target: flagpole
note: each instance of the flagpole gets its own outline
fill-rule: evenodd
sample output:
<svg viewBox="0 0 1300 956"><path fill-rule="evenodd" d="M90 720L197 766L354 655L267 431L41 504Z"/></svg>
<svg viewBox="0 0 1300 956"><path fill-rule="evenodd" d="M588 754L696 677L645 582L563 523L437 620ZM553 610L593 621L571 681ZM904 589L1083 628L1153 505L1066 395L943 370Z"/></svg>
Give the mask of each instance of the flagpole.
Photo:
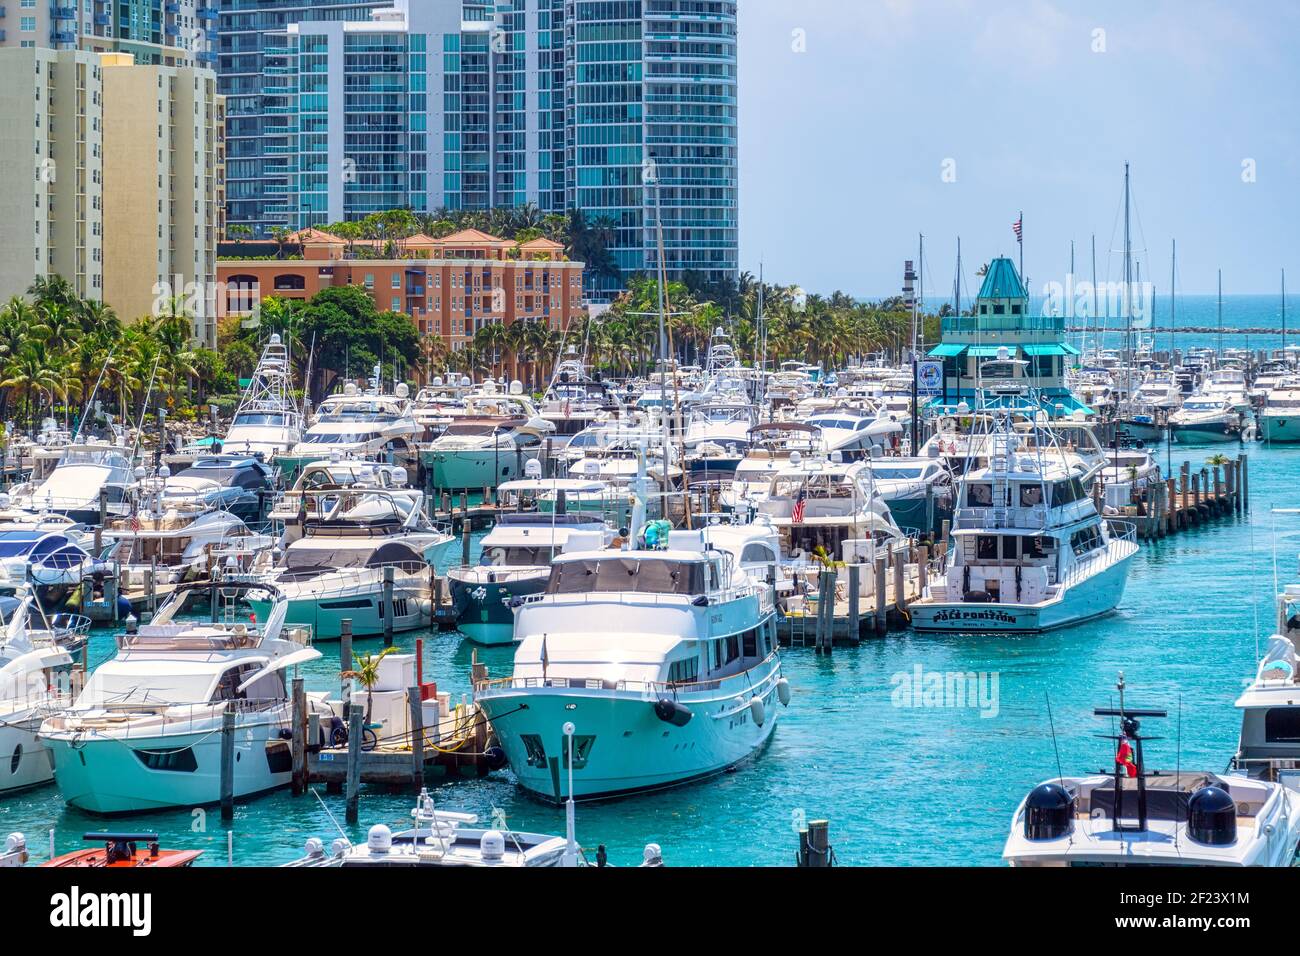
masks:
<svg viewBox="0 0 1300 956"><path fill-rule="evenodd" d="M1020 277L1023 285L1025 283L1025 279L1023 263L1023 210L1020 210L1018 222L1020 228L1017 235L1019 250L1019 257ZM1025 288L1026 294L1028 294L1028 288L1026 283Z"/></svg>

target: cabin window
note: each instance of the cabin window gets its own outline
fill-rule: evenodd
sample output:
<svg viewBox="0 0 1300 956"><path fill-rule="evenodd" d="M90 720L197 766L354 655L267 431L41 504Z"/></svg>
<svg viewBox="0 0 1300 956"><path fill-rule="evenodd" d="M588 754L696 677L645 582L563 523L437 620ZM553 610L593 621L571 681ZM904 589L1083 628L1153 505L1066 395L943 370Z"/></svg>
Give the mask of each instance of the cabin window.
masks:
<svg viewBox="0 0 1300 956"><path fill-rule="evenodd" d="M1014 560L1018 557L1017 550L1018 552L1017 544L1019 539L1016 536L1009 535L1002 537L1002 558L1008 560Z"/></svg>
<svg viewBox="0 0 1300 956"><path fill-rule="evenodd" d="M1005 314L1005 305L1001 304L993 304L993 314L998 315Z"/></svg>
<svg viewBox="0 0 1300 956"><path fill-rule="evenodd" d="M749 658L757 656L758 650L757 645L758 637L758 633L755 628L745 632L743 636L742 647L742 655Z"/></svg>
<svg viewBox="0 0 1300 956"><path fill-rule="evenodd" d="M1020 506L1024 508L1029 508L1041 505L1043 500L1043 493L1041 485L1033 484L1021 484L1019 491L1019 496Z"/></svg>
<svg viewBox="0 0 1300 956"><path fill-rule="evenodd" d="M669 683L689 683L695 681L698 676L698 658L692 658L674 661L669 666Z"/></svg>
<svg viewBox="0 0 1300 956"><path fill-rule="evenodd" d="M741 654L740 647L740 636L736 634L726 637L726 652L727 654L725 663L730 663L739 659Z"/></svg>
<svg viewBox="0 0 1300 956"><path fill-rule="evenodd" d="M178 750L168 751L157 751L133 750L137 757L146 767L152 770L187 773L197 771L197 762L191 747Z"/></svg>
<svg viewBox="0 0 1300 956"><path fill-rule="evenodd" d="M998 557L998 536L986 535L977 536L976 547L976 554L978 559L985 560L996 560Z"/></svg>
<svg viewBox="0 0 1300 956"><path fill-rule="evenodd" d="M992 507L993 501L992 486L988 484L977 484L969 485L967 492L967 507Z"/></svg>
<svg viewBox="0 0 1300 956"><path fill-rule="evenodd" d="M230 668L224 672L212 694L211 698L213 702L217 701L241 699L246 698L246 692L238 690L239 685L251 675L261 669L262 665L255 663L249 663Z"/></svg>
<svg viewBox="0 0 1300 956"><path fill-rule="evenodd" d="M1013 315L1017 315L1021 314L1022 308L1020 304L1016 303L1011 305L1011 312Z"/></svg>
<svg viewBox="0 0 1300 956"><path fill-rule="evenodd" d="M1038 536L1028 537L1024 539L1024 553L1025 557L1033 559L1046 558L1045 538Z"/></svg>
<svg viewBox="0 0 1300 956"><path fill-rule="evenodd" d="M1280 707L1268 710L1265 715L1265 742L1270 743L1291 743L1300 742L1300 708Z"/></svg>

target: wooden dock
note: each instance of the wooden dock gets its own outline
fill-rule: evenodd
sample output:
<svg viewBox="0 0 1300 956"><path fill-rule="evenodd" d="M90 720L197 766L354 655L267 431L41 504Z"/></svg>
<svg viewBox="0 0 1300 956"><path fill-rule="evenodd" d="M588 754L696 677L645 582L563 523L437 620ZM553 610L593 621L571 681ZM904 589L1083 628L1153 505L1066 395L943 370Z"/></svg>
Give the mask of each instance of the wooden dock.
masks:
<svg viewBox="0 0 1300 956"><path fill-rule="evenodd" d="M1242 514L1249 509L1249 477L1248 456L1243 454L1218 464L1204 466L1198 471L1193 471L1187 462L1183 463L1177 476L1168 476L1159 481L1150 483L1134 496L1134 502L1110 517L1131 521L1136 525L1139 540L1154 541L1200 525L1219 517ZM1094 501L1104 500L1104 485L1099 477L1093 487Z"/></svg>
<svg viewBox="0 0 1300 956"><path fill-rule="evenodd" d="M946 543L942 541L934 546L907 541L890 548L880 548L873 562L834 564L810 569L796 579L795 592L778 599L786 611L778 620L778 636L788 646L814 646L819 653L830 653L835 644L858 645L864 637L884 635L891 626L906 626L908 606L921 596L930 570L941 565L946 552ZM821 595L834 595L833 600L823 600Z"/></svg>

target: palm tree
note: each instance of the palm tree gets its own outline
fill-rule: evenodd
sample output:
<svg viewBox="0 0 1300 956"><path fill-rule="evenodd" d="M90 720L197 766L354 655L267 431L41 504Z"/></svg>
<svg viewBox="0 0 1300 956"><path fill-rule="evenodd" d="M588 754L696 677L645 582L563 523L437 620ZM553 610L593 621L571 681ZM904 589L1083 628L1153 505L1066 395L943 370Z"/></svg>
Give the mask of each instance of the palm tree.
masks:
<svg viewBox="0 0 1300 956"><path fill-rule="evenodd" d="M367 702L365 716L365 722L370 723L373 704L373 689L379 680L379 673L380 663L388 654L397 652L397 647L386 647L376 655L368 653L364 658L353 653L355 669L342 671L340 677L346 679L355 680L365 688L367 695Z"/></svg>
<svg viewBox="0 0 1300 956"><path fill-rule="evenodd" d="M39 396L42 391L50 396L52 406L54 398L65 394L65 386L69 381L40 340L34 340L27 343L5 365L3 371L4 378L0 386L14 389L25 398L23 404L33 429L38 425Z"/></svg>

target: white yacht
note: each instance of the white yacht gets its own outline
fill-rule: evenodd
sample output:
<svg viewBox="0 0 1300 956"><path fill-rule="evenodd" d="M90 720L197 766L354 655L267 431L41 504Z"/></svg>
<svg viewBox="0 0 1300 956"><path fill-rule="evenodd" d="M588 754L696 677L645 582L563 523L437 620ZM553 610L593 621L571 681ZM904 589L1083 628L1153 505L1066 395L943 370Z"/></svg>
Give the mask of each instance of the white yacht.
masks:
<svg viewBox="0 0 1300 956"><path fill-rule="evenodd" d="M402 632L426 627L432 622L432 566L455 539L429 521L422 509L423 495L418 492L374 487L353 487L339 494L323 517L309 517L302 526L303 535L285 548L273 566L271 552L263 552L252 569L250 580L274 585L274 593L285 599L289 625L310 627L317 640L340 638L343 619L351 620L355 637L384 634L387 600L391 600L393 632ZM279 604L252 596L248 602L260 621L268 620ZM385 596L391 574L391 598Z"/></svg>
<svg viewBox="0 0 1300 956"><path fill-rule="evenodd" d="M303 416L293 397L292 370L288 348L282 343L279 334L272 334L263 352L221 445L224 454L258 456L269 462L293 449L302 438Z"/></svg>
<svg viewBox="0 0 1300 956"><path fill-rule="evenodd" d="M1132 557L1137 553L1135 526L1124 523L1107 524L1099 515L1079 476L1073 472L1044 411L1030 412L1026 406L1019 413L1029 415L1028 428L1016 426L1017 409L986 407L981 418L989 430L980 445L988 452L988 465L965 469L959 486L950 547L944 569L931 577L921 598L911 604L912 625L916 630L1009 633L1037 632L1077 623L1112 612L1122 597ZM1001 397L1030 397L1007 368L1019 362L987 362L983 375Z"/></svg>
<svg viewBox="0 0 1300 956"><path fill-rule="evenodd" d="M108 514L121 515L128 511L127 494L135 479L132 464L133 450L125 446L94 440L66 446L58 464L42 482L17 486L9 493L15 507L31 512L59 512L80 523L94 524L99 522L101 491L105 494Z"/></svg>
<svg viewBox="0 0 1300 956"><path fill-rule="evenodd" d="M478 685L474 696L492 725L522 788L549 801L606 797L673 786L717 774L752 757L773 733L779 709L789 701L789 685L781 675L772 587L779 550L774 529L764 525L711 525L696 531L669 531L656 521L637 537L636 548L561 554L553 563L545 593L529 599L516 612L517 647L512 677Z"/></svg>
<svg viewBox="0 0 1300 956"><path fill-rule="evenodd" d="M1099 708L1094 713L1111 721L1114 734L1101 736L1112 741L1114 773L1056 777L1033 788L1016 810L1002 856L1011 866L1260 866L1285 867L1294 865L1300 833L1300 798L1291 788L1262 779L1179 769L1182 760L1175 754L1175 772L1147 770L1144 745L1155 739L1142 735L1141 721L1167 717L1165 710L1141 710L1125 706L1123 674L1119 675L1119 708Z"/></svg>
<svg viewBox="0 0 1300 956"><path fill-rule="evenodd" d="M1201 385L1200 392L1204 397L1226 400L1237 413L1244 416L1252 413L1253 405L1248 394L1248 387L1245 373L1242 369L1234 367L1220 367L1211 371Z"/></svg>
<svg viewBox="0 0 1300 956"><path fill-rule="evenodd" d="M502 482L522 478L526 464L542 455L544 439L555 431L555 425L540 415L517 381L511 384L509 393L499 392L489 381L480 392L465 398L465 414L454 418L441 435L422 450L421 458L436 490L480 490L494 488Z"/></svg>
<svg viewBox="0 0 1300 956"><path fill-rule="evenodd" d="M574 345L569 345L566 357L557 364L540 406L540 414L554 426L553 434L559 439L572 437L591 425L608 409L622 407L618 397L606 382L594 379L590 376Z"/></svg>
<svg viewBox="0 0 1300 956"><path fill-rule="evenodd" d="M271 467L257 457L245 455L201 455L188 467L174 474L166 464L160 468L155 480L161 481L163 498L169 503L195 504L222 510L247 521L261 521L263 509L273 495L274 480Z"/></svg>
<svg viewBox="0 0 1300 956"><path fill-rule="evenodd" d="M350 457L364 457L392 464L414 461L415 440L421 429L412 416L409 390L405 384L398 384L392 395L380 394L377 384L363 391L349 381L340 393L332 394L321 402L312 423L284 458L283 465L295 471L307 463L327 458L334 452Z"/></svg>
<svg viewBox="0 0 1300 956"><path fill-rule="evenodd" d="M952 519L954 492L952 476L937 453L930 457L872 457L869 462L871 482L875 492L886 504L899 527L934 534L941 526L943 521Z"/></svg>
<svg viewBox="0 0 1300 956"><path fill-rule="evenodd" d="M54 712L67 707L71 700L73 658L58 632L45 617L32 596L26 595L6 624L0 646L0 756L0 793L48 783L53 779L53 765L44 745L36 737L44 719Z"/></svg>
<svg viewBox="0 0 1300 956"><path fill-rule="evenodd" d="M1160 467L1147 449L1143 447L1121 445L1106 450L1107 464L1094 476L1102 480L1104 491L1104 507L1121 509L1133 504L1136 495L1140 495L1149 485L1160 482L1162 477Z"/></svg>
<svg viewBox="0 0 1300 956"><path fill-rule="evenodd" d="M1223 394L1210 394L1199 392L1187 398L1181 408L1171 413L1168 420L1171 440L1183 444L1207 442L1235 442L1240 441L1244 419L1230 397Z"/></svg>
<svg viewBox="0 0 1300 956"><path fill-rule="evenodd" d="M904 428L896 421L878 417L874 411L841 408L808 417L805 421L821 430L821 435L829 453L839 452L845 461L857 461L869 457L873 446L885 449L898 446Z"/></svg>
<svg viewBox="0 0 1300 956"><path fill-rule="evenodd" d="M1146 374L1136 392L1135 399L1137 403L1170 412L1181 406L1183 399L1180 383L1175 372L1169 369L1153 369Z"/></svg>
<svg viewBox="0 0 1300 956"><path fill-rule="evenodd" d="M729 488L724 488L721 497L721 506L728 510L743 511L765 499L770 491L772 476L788 465L792 453L804 458L822 457L827 449L817 426L797 421L768 421L753 426L748 434L749 447L745 457L738 463Z"/></svg>
<svg viewBox="0 0 1300 956"><path fill-rule="evenodd" d="M571 513L566 511L504 513L483 540L480 564L449 569L448 581L457 616L456 628L476 643L487 645L511 644L514 640L514 608L528 596L542 592L549 580L551 564L558 555L571 551L598 551L610 545L614 532L599 515L581 511ZM552 481L527 480L505 484L499 489L503 495L543 494Z"/></svg>
<svg viewBox="0 0 1300 956"><path fill-rule="evenodd" d="M306 464L298 474L292 487L277 497L268 513L268 520L281 536L281 543L285 546L301 538L303 527L310 518L324 518L336 505L343 491L355 487L373 487L382 490L406 490L409 476L406 467L387 465L360 458L346 458L336 451L326 459Z"/></svg>
<svg viewBox="0 0 1300 956"><path fill-rule="evenodd" d="M291 771L290 743L281 733L292 721L288 680L291 668L322 656L308 643L309 633L286 628L287 600L270 590L276 608L261 629L242 620L202 623L177 621L190 595L208 590L206 584L181 585L149 623L117 637L117 655L96 669L70 708L44 721L38 736L52 755L56 782L68 803L79 809L106 814L209 805L221 798L222 715L231 710L237 715L234 793L238 799L288 785ZM321 694L308 693L309 710L330 716ZM262 585L228 583L227 589L246 591Z"/></svg>
<svg viewBox="0 0 1300 956"><path fill-rule="evenodd" d="M1280 379L1265 395L1263 406L1257 414L1260 438L1265 441L1284 443L1300 442L1300 377L1289 376Z"/></svg>

